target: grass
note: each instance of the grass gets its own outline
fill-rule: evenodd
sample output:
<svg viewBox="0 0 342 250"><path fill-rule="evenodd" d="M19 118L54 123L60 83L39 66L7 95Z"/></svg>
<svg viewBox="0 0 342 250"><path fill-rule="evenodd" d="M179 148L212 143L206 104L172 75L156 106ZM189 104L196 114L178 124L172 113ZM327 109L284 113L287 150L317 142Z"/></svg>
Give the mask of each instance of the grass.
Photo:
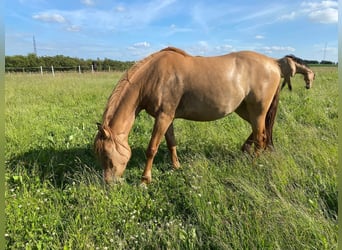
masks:
<svg viewBox="0 0 342 250"><path fill-rule="evenodd" d="M100 121L105 103L121 73L70 74L51 76L13 74L5 76L6 126L6 191L6 245L8 249L337 249L337 162L338 89L336 68L315 68L317 76L313 88L305 91L302 76L296 76L293 82L293 92L283 89L274 132L275 152L263 154L254 161L240 151L240 147L250 132L250 126L234 114L215 122L199 123L182 120L175 120L175 129L182 168L173 172L165 143L160 146L153 169L153 183L144 189L138 186L145 160L144 152L150 137L153 121L146 113L141 113L137 119L130 135L129 141L133 154L125 173L125 182L109 188L102 183L102 171L94 157L92 145L96 130L96 122Z"/></svg>

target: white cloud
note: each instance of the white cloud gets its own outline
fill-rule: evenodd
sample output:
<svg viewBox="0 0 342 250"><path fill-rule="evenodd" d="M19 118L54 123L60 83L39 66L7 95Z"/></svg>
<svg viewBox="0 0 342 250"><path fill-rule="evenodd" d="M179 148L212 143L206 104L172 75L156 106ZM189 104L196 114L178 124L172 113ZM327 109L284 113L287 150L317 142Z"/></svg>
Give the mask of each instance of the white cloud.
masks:
<svg viewBox="0 0 342 250"><path fill-rule="evenodd" d="M256 34L255 39L261 40L259 39L264 39L264 36L262 35L257 35Z"/></svg>
<svg viewBox="0 0 342 250"><path fill-rule="evenodd" d="M291 13L283 15L277 19L281 20L294 20L296 16L297 16L295 11L292 11Z"/></svg>
<svg viewBox="0 0 342 250"><path fill-rule="evenodd" d="M330 8L338 8L338 2L336 1L328 0L324 0L326 1L316 2L306 2L306 1L302 3L303 8L304 7L307 7L311 9L315 9Z"/></svg>
<svg viewBox="0 0 342 250"><path fill-rule="evenodd" d="M40 13L32 16L33 19L38 20L45 22L66 23L66 19L61 15L56 13L52 13L46 12L44 13Z"/></svg>
<svg viewBox="0 0 342 250"><path fill-rule="evenodd" d="M150 47L150 43L149 43L145 41L143 42L139 42L134 44L133 47L138 48L146 48Z"/></svg>
<svg viewBox="0 0 342 250"><path fill-rule="evenodd" d="M122 6L117 6L115 9L116 12L125 12L126 10L126 8Z"/></svg>
<svg viewBox="0 0 342 250"><path fill-rule="evenodd" d="M92 8L82 8L74 10L47 10L32 16L33 19L39 20L45 22L51 22L68 24L70 26L76 26L85 31L95 30L99 32L110 31L124 31L138 28L140 29L154 21L159 19L172 12L171 5L177 0L152 0L147 2L139 2L132 4L127 7L123 5L117 5L117 7L106 9L107 10ZM89 5L96 2L93 0L80 0L85 4Z"/></svg>
<svg viewBox="0 0 342 250"><path fill-rule="evenodd" d="M72 25L66 28L68 29L65 30L72 32L77 32L81 31L81 27L76 25Z"/></svg>
<svg viewBox="0 0 342 250"><path fill-rule="evenodd" d="M329 1L313 2L303 2L302 5L303 11L308 14L309 19L315 22L327 24L333 23L337 23L338 21L338 3L337 1L333 1L327 0Z"/></svg>
<svg viewBox="0 0 342 250"><path fill-rule="evenodd" d="M92 0L81 0L81 3L85 5L90 6L94 5L96 3Z"/></svg>
<svg viewBox="0 0 342 250"><path fill-rule="evenodd" d="M216 46L215 49L219 51L225 51L223 52L232 51L233 47L234 46L226 44L224 45Z"/></svg>
<svg viewBox="0 0 342 250"><path fill-rule="evenodd" d="M150 48L151 44L149 42L143 41L145 42L139 42L135 43L127 48L130 50L138 50Z"/></svg>
<svg viewBox="0 0 342 250"><path fill-rule="evenodd" d="M337 23L338 21L338 9L328 8L326 9L313 11L308 15L311 20L315 22L323 23L327 24L332 23Z"/></svg>
<svg viewBox="0 0 342 250"><path fill-rule="evenodd" d="M262 48L263 51L268 54L271 54L279 52L294 52L295 50L295 48L288 46L266 46Z"/></svg>
<svg viewBox="0 0 342 250"><path fill-rule="evenodd" d="M172 35L176 33L181 33L192 32L193 30L194 29L186 28L177 27L177 25L173 24L172 23L169 27L169 31L170 30L167 34L168 35Z"/></svg>

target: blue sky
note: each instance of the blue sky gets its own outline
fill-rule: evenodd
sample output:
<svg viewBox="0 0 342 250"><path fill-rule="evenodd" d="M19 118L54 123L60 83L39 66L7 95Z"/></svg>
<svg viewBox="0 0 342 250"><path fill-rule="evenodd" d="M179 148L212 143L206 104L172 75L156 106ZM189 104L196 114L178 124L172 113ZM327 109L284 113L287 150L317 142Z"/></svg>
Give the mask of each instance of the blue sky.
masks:
<svg viewBox="0 0 342 250"><path fill-rule="evenodd" d="M305 59L338 61L338 1L328 0L280 0L276 1L264 0L232 0L228 1L218 0L183 1L179 0L142 0L124 1L96 0L7 0L5 4L5 55L25 55L33 52L33 35L35 37L38 56L59 54L86 59L107 58L119 60L139 60L153 52L169 46L179 47L194 55L210 56L225 54L235 51L246 50L253 50L275 58L279 58L287 54L292 54Z"/></svg>

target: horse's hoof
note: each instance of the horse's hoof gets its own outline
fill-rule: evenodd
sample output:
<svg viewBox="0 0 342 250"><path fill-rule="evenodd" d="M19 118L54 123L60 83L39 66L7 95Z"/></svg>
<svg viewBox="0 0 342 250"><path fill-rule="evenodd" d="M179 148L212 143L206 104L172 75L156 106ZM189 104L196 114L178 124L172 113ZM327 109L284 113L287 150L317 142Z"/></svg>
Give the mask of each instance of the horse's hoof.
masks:
<svg viewBox="0 0 342 250"><path fill-rule="evenodd" d="M174 166L172 166L174 170L175 169L176 170L180 168L181 166L179 162L176 163L172 165Z"/></svg>
<svg viewBox="0 0 342 250"><path fill-rule="evenodd" d="M145 183L144 184L146 185L151 183L152 179L150 176L142 176L141 179L141 184Z"/></svg>
<svg viewBox="0 0 342 250"><path fill-rule="evenodd" d="M271 151L269 152L274 152L275 151L275 147L272 145L268 145L266 148L266 150Z"/></svg>
<svg viewBox="0 0 342 250"><path fill-rule="evenodd" d="M139 186L139 187L143 189L147 189L148 188L146 183L145 182L141 182Z"/></svg>

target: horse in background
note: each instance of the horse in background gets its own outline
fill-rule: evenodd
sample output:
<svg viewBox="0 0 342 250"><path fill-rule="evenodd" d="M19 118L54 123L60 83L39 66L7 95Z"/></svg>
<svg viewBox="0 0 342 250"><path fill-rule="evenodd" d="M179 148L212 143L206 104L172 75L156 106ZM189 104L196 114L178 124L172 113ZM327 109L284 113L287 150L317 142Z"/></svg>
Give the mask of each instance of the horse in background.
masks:
<svg viewBox="0 0 342 250"><path fill-rule="evenodd" d="M180 167L176 150L176 140L174 135L173 120L179 118L196 121L211 121L222 118L234 112L251 125L252 132L241 148L245 151L253 152L258 155L262 150L273 147L272 136L272 131L279 99L281 71L277 60L255 52L247 51L236 52L221 56L211 57L198 57L189 55L185 51L172 47L168 47L138 62L125 72L114 89L108 100L102 119L102 123L98 123L98 130L94 143L95 152L104 169L104 179L106 183L112 183L121 177L131 156L131 150L128 144L128 137L136 116L143 110L155 118L153 130L146 152L147 159L141 181L145 184L150 183L152 179L152 164L161 141L164 136L171 155L172 164L175 169Z"/></svg>
<svg viewBox="0 0 342 250"><path fill-rule="evenodd" d="M292 91L291 77L292 77L297 73L304 75L304 80L306 84L306 88L309 89L312 87L313 81L315 78L315 74L303 60L294 56L295 55L288 55L278 60L279 65L281 69L282 76L284 79L281 86L281 89L283 89L287 83L289 91Z"/></svg>

